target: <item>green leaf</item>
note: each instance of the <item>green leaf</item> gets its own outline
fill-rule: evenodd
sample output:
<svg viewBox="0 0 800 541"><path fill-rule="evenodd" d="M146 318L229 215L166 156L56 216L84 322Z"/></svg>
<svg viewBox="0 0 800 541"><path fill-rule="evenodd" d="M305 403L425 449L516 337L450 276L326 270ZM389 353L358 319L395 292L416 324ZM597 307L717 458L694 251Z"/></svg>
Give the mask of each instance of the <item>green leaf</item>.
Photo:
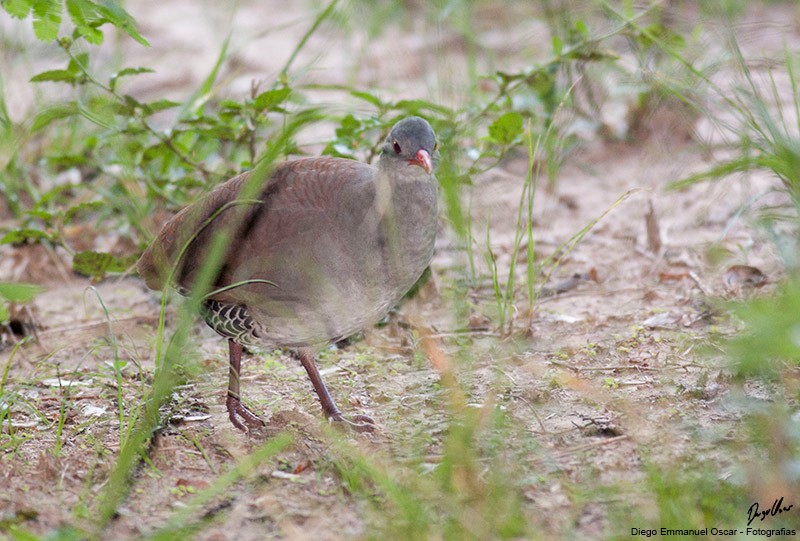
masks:
<svg viewBox="0 0 800 541"><path fill-rule="evenodd" d="M82 25L76 27L73 33L73 40L82 37L91 44L96 45L102 44L104 40L104 33L96 27Z"/></svg>
<svg viewBox="0 0 800 541"><path fill-rule="evenodd" d="M291 94L291 89L287 87L275 89L264 92L257 96L254 101L254 106L258 111L271 110L284 101Z"/></svg>
<svg viewBox="0 0 800 541"><path fill-rule="evenodd" d="M36 36L39 40L47 42L55 40L58 35L61 21L61 10L62 8L60 0L35 0L33 7L34 16L33 21L33 26Z"/></svg>
<svg viewBox="0 0 800 541"><path fill-rule="evenodd" d="M66 193L73 188L70 184L66 183L54 187L40 195L41 198L37 206L40 207L46 207L52 202L59 204L63 201Z"/></svg>
<svg viewBox="0 0 800 541"><path fill-rule="evenodd" d="M180 103L166 99L162 99L156 101L144 104L143 105L144 110L146 115L150 115L168 109L176 107L181 105Z"/></svg>
<svg viewBox="0 0 800 541"><path fill-rule="evenodd" d="M76 54L70 61L67 70L68 70L76 74L80 74L87 70L89 63L89 56L88 52Z"/></svg>
<svg viewBox="0 0 800 541"><path fill-rule="evenodd" d="M429 111L441 115L449 115L453 112L448 107L425 100L419 99L413 99L411 100L400 100L394 105L396 109L408 113L408 114L421 115L422 111Z"/></svg>
<svg viewBox="0 0 800 541"><path fill-rule="evenodd" d="M0 240L0 244L12 244L14 245L23 244L29 241L36 242L46 239L50 239L50 236L46 232L39 230L27 228L20 228L7 232Z"/></svg>
<svg viewBox="0 0 800 541"><path fill-rule="evenodd" d="M67 82L71 84L75 83L77 79L77 74L73 71L61 69L49 70L38 74L31 78L29 82L46 82L50 81L57 82Z"/></svg>
<svg viewBox="0 0 800 541"><path fill-rule="evenodd" d="M99 96L89 101L87 104L78 103L78 111L81 116L97 125L106 129L113 130L116 128L115 123L115 108L117 104L109 98Z"/></svg>
<svg viewBox="0 0 800 541"><path fill-rule="evenodd" d="M583 20L579 19L575 21L574 28L584 39L588 39L590 35L589 30L586 24Z"/></svg>
<svg viewBox="0 0 800 541"><path fill-rule="evenodd" d="M82 37L91 44L100 45L103 41L104 35L97 27L106 20L97 15L94 3L88 0L67 0L66 3L68 13L72 21L76 27L73 34L73 38Z"/></svg>
<svg viewBox="0 0 800 541"><path fill-rule="evenodd" d="M351 114L349 114L342 118L340 125L336 130L336 137L343 138L347 136L352 136L362 130L362 123Z"/></svg>
<svg viewBox="0 0 800 541"><path fill-rule="evenodd" d="M102 209L104 205L102 201L89 201L85 202L79 203L68 208L64 215L64 222L67 223L71 222L75 217L82 213L90 213Z"/></svg>
<svg viewBox="0 0 800 541"><path fill-rule="evenodd" d="M552 39L552 46L553 52L556 57L561 56L563 49L563 41L558 35L554 35Z"/></svg>
<svg viewBox="0 0 800 541"><path fill-rule="evenodd" d="M78 113L78 105L74 102L67 102L65 103L55 104L39 111L34 118L31 127L31 132L36 132L49 125L53 122L57 120L73 116Z"/></svg>
<svg viewBox="0 0 800 541"><path fill-rule="evenodd" d="M97 20L96 10L93 2L86 0L66 0L67 11L73 23L77 26L85 26Z"/></svg>
<svg viewBox="0 0 800 541"><path fill-rule="evenodd" d="M110 77L109 82L109 87L113 90L115 89L117 81L120 77L136 75L144 73L153 73L156 71L150 68L140 67L133 68L125 68L114 74Z"/></svg>
<svg viewBox="0 0 800 541"><path fill-rule="evenodd" d="M33 209L26 212L27 215L36 218L38 218L46 222L52 220L54 214L46 210L40 209Z"/></svg>
<svg viewBox="0 0 800 541"><path fill-rule="evenodd" d="M0 324L8 324L8 323L10 319L10 313L8 309L5 305L0 303Z"/></svg>
<svg viewBox="0 0 800 541"><path fill-rule="evenodd" d="M524 132L523 123L523 118L521 114L513 111L504 114L495 120L488 128L489 136L490 140L502 145L508 145L514 143L517 138Z"/></svg>
<svg viewBox="0 0 800 541"><path fill-rule="evenodd" d="M380 109L384 107L383 102L376 96L367 92L359 91L355 90L351 91L351 95L356 98L367 102L373 105L377 108Z"/></svg>
<svg viewBox="0 0 800 541"><path fill-rule="evenodd" d="M38 74L31 78L31 82L67 82L71 84L77 83L88 66L89 61L89 57L88 53L81 53L76 55L70 60L66 69L54 70L49 70Z"/></svg>
<svg viewBox="0 0 800 541"><path fill-rule="evenodd" d="M227 99L223 99L219 104L220 112L231 114L237 114L243 107L241 103L233 100Z"/></svg>
<svg viewBox="0 0 800 541"><path fill-rule="evenodd" d="M25 19L29 14L33 6L32 0L6 0L0 3L5 10L13 17L21 19Z"/></svg>
<svg viewBox="0 0 800 541"><path fill-rule="evenodd" d="M18 283L0 282L0 297L15 303L25 303L29 302L44 289L34 284Z"/></svg>
<svg viewBox="0 0 800 541"><path fill-rule="evenodd" d="M145 46L149 46L149 42L139 34L135 27L135 20L122 8L114 0L100 0L100 2L95 4L94 6L98 13L113 25L122 30L139 43Z"/></svg>
<svg viewBox="0 0 800 541"><path fill-rule="evenodd" d="M84 251L76 254L73 259L73 269L76 273L96 279L100 279L104 277L109 273L117 273L126 271L136 262L136 255L123 258L117 257L105 252Z"/></svg>
<svg viewBox="0 0 800 541"><path fill-rule="evenodd" d="M684 37L679 34L668 27L658 23L653 23L644 27L639 37L640 44L645 47L651 47L655 45L674 49L683 47L686 43Z"/></svg>

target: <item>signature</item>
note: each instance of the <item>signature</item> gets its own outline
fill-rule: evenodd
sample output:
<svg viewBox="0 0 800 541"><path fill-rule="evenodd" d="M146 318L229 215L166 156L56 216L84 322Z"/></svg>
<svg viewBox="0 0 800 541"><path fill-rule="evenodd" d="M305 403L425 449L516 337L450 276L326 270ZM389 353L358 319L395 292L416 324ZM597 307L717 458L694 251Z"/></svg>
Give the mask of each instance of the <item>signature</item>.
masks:
<svg viewBox="0 0 800 541"><path fill-rule="evenodd" d="M770 508L765 510L760 510L758 502L752 504L748 511L748 526L757 518L763 521L769 516L774 516L790 510L794 507L793 503L787 506L783 506L783 496L779 499L775 500Z"/></svg>

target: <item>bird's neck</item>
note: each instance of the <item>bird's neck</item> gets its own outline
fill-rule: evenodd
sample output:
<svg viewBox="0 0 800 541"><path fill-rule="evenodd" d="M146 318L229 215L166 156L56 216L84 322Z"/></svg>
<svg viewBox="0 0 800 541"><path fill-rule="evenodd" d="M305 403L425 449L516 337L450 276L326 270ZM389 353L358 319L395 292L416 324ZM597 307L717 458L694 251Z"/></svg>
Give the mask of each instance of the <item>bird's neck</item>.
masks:
<svg viewBox="0 0 800 541"><path fill-rule="evenodd" d="M383 245L384 257L397 280L404 283L409 282L410 287L428 263L432 254L437 218L436 186L432 176L427 174L420 168L411 166L410 169L419 169L422 174L407 175L387 174L381 171L376 177L376 208L379 214L384 241Z"/></svg>

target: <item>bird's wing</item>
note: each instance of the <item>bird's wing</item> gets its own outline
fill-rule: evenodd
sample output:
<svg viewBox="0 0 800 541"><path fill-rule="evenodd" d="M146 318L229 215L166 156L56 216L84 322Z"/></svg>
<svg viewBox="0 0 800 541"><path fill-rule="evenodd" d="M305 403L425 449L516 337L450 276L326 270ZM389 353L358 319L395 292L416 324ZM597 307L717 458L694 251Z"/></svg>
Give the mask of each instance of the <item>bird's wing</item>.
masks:
<svg viewBox="0 0 800 541"><path fill-rule="evenodd" d="M225 236L221 265L211 283L218 288L226 286L243 259L263 257L313 232L308 229L323 228L335 213L347 213L354 222L362 219L360 208L369 206L354 201L354 194L358 192L362 201L374 197L373 170L370 166L351 160L324 157L295 160L278 166L266 182L255 190L247 186L250 174L244 173L222 184L195 203L185 208L167 222L137 263L137 269L150 289L162 289L175 268L172 282L186 290L191 288L210 252L213 239L219 235ZM246 198L245 192L255 192L255 198Z"/></svg>

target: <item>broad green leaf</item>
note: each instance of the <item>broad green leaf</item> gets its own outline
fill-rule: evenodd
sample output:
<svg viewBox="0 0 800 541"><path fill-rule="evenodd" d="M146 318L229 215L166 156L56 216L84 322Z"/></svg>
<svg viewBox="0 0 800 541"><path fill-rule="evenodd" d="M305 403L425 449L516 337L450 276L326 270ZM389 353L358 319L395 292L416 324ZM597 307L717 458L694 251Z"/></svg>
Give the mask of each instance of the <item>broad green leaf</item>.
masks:
<svg viewBox="0 0 800 541"><path fill-rule="evenodd" d="M94 3L89 0L67 0L66 3L68 15L76 27L73 34L74 39L81 36L87 41L92 44L98 45L102 43L104 36L102 32L98 27L103 21L97 14Z"/></svg>
<svg viewBox="0 0 800 541"><path fill-rule="evenodd" d="M51 237L45 232L40 230L25 228L20 228L7 232L0 240L0 244L22 244L28 241L37 242L44 239L48 239Z"/></svg>
<svg viewBox="0 0 800 541"><path fill-rule="evenodd" d="M73 261L73 270L77 273L86 276L98 279L104 278L106 274L124 272L134 264L136 260L136 256L120 258L104 252L85 251L75 254Z"/></svg>
<svg viewBox="0 0 800 541"><path fill-rule="evenodd" d="M117 80L121 77L126 76L130 76L145 73L153 73L156 71L150 68L140 67L133 68L125 68L112 75L109 80L109 86L113 91L116 87Z"/></svg>
<svg viewBox="0 0 800 541"><path fill-rule="evenodd" d="M242 103L233 100L225 99L219 103L219 107L220 111L232 114L238 113L242 108Z"/></svg>
<svg viewBox="0 0 800 541"><path fill-rule="evenodd" d="M78 74L82 73L88 69L89 63L89 52L84 52L75 55L70 61L67 69L72 72Z"/></svg>
<svg viewBox="0 0 800 541"><path fill-rule="evenodd" d="M264 92L257 96L254 101L255 108L260 111L271 110L284 101L291 94L291 89L287 87L275 89Z"/></svg>
<svg viewBox="0 0 800 541"><path fill-rule="evenodd" d="M56 70L49 70L38 74L31 78L29 82L67 82L71 84L75 83L77 79L77 74L70 70L58 69Z"/></svg>
<svg viewBox="0 0 800 541"><path fill-rule="evenodd" d="M144 104L143 105L146 114L149 115L168 109L180 106L181 104L177 102L166 99L163 99Z"/></svg>
<svg viewBox="0 0 800 541"><path fill-rule="evenodd" d="M15 303L25 303L29 302L44 289L34 284L19 283L0 282L0 297Z"/></svg>
<svg viewBox="0 0 800 541"><path fill-rule="evenodd" d="M66 0L66 8L72 22L77 26L85 26L97 19L94 3L88 0Z"/></svg>
<svg viewBox="0 0 800 541"><path fill-rule="evenodd" d="M490 139L495 142L502 145L512 144L524 131L523 124L523 118L521 114L513 111L504 114L497 119L489 126L488 130Z"/></svg>
<svg viewBox="0 0 800 541"><path fill-rule="evenodd" d="M94 100L87 105L78 102L78 113L83 117L101 127L111 130L115 129L115 103L110 101Z"/></svg>
<svg viewBox="0 0 800 541"><path fill-rule="evenodd" d="M33 209L26 212L27 215L36 218L38 218L46 222L50 220L54 217L53 213L43 209Z"/></svg>
<svg viewBox="0 0 800 541"><path fill-rule="evenodd" d="M351 114L349 114L342 118L340 125L336 130L337 137L342 137L351 136L362 128L362 123Z"/></svg>
<svg viewBox="0 0 800 541"><path fill-rule="evenodd" d="M133 68L125 68L116 73L114 77L133 75L143 73L153 73L156 71L150 68L140 67Z"/></svg>
<svg viewBox="0 0 800 541"><path fill-rule="evenodd" d="M144 37L140 35L135 26L135 20L116 2L112 0L100 0L100 2L95 4L95 8L100 15L106 19L113 25L125 31L128 35L141 44L145 46L149 46L149 42Z"/></svg>
<svg viewBox="0 0 800 541"><path fill-rule="evenodd" d="M33 0L6 0L0 3L7 13L13 17L23 19L27 17L32 9L33 5Z"/></svg>
<svg viewBox="0 0 800 541"><path fill-rule="evenodd" d="M88 42L94 45L99 45L103 43L104 37L103 32L96 27L82 25L76 27L73 33L73 40L82 37Z"/></svg>
<svg viewBox="0 0 800 541"><path fill-rule="evenodd" d="M90 201L86 202L83 202L68 208L64 215L64 222L67 223L71 222L76 216L82 213L90 213L103 208L104 206L103 202L99 201Z"/></svg>
<svg viewBox="0 0 800 541"><path fill-rule="evenodd" d="M61 21L61 0L35 0L33 7L34 16L33 21L33 26L36 36L39 40L47 42L57 39Z"/></svg>

